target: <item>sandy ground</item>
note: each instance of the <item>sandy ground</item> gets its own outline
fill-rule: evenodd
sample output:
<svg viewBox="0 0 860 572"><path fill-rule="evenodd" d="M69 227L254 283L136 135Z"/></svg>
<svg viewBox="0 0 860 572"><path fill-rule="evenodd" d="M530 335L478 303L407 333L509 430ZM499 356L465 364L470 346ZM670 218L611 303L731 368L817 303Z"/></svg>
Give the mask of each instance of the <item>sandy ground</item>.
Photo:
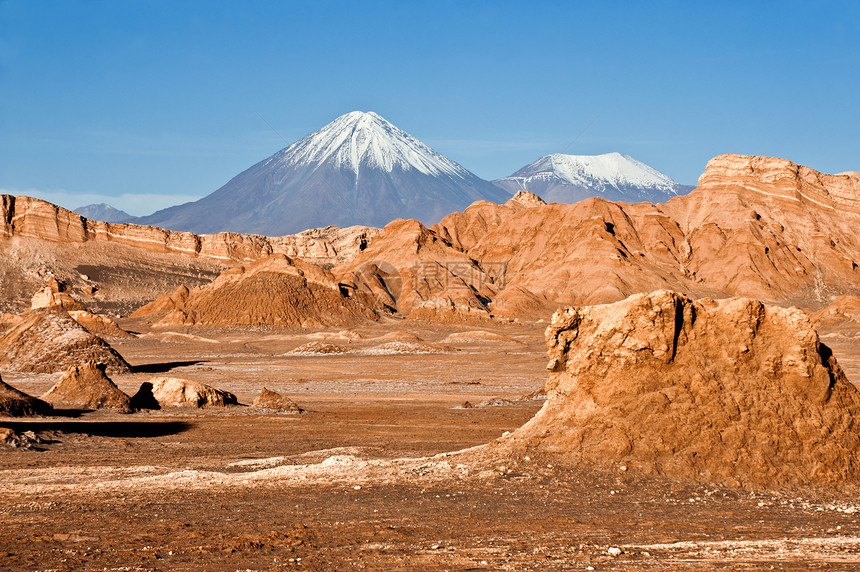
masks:
<svg viewBox="0 0 860 572"><path fill-rule="evenodd" d="M840 491L753 492L645 477L628 472L608 474L556 466L543 459L494 459L480 446L525 423L543 402L515 399L540 387L546 377L542 324L441 328L400 321L370 326L353 332L189 329L153 332L130 321L124 325L145 335L114 345L135 367L135 373L114 378L122 390L133 394L142 382L160 374L202 381L233 392L248 405L263 386L291 396L307 413L275 414L248 407L197 410L174 409L125 415L95 412L32 420L0 420L0 426L37 433L44 442L32 450L0 448L0 570L679 570L857 569L860 564L860 502ZM825 338L853 381L860 379L860 351L853 337ZM3 374L4 381L40 396L59 376ZM312 340L344 347L341 354L296 354L291 351ZM477 404L498 396L510 402L502 406L459 408L466 401ZM486 330L494 334L455 335L468 330Z"/></svg>

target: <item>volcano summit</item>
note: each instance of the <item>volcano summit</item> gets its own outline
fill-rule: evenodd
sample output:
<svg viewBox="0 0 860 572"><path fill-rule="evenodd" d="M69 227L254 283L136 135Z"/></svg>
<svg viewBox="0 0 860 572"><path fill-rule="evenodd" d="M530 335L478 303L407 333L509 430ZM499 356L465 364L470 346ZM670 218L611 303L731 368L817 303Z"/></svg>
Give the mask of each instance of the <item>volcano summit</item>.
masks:
<svg viewBox="0 0 860 572"><path fill-rule="evenodd" d="M215 192L197 201L164 209L134 222L200 233L228 231L277 236L330 225L343 226L364 225L381 227L396 218L415 218L427 224L435 223L452 211L462 210L477 199L504 203L509 194L475 175L374 113L356 111L346 114L236 176Z"/></svg>

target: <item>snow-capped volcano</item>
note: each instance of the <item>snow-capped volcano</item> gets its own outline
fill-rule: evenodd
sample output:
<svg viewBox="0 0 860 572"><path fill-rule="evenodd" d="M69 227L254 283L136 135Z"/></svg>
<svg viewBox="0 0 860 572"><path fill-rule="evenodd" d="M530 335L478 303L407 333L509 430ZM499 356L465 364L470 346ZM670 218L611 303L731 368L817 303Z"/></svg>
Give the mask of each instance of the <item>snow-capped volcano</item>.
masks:
<svg viewBox="0 0 860 572"><path fill-rule="evenodd" d="M468 177L469 171L443 156L373 112L354 111L338 118L321 129L309 135L270 158L268 162L281 162L286 166L297 166L305 164L319 164L332 159L335 165L350 169L357 173L365 166L391 172L398 168L405 170L414 169L426 175L446 174L459 177Z"/></svg>
<svg viewBox="0 0 860 572"><path fill-rule="evenodd" d="M596 196L612 201L639 202L663 202L675 196L689 192L692 188L678 183L655 169L629 156L615 152L598 155L577 155L555 154L544 156L507 177L494 181L496 185L511 192L524 190L537 194L548 202L571 203Z"/></svg>
<svg viewBox="0 0 860 572"><path fill-rule="evenodd" d="M511 195L483 180L374 113L354 111L340 117L238 175L212 194L198 201L165 209L135 222L203 233L226 231L279 235L330 225L344 226L357 225L383 226L395 218L415 218L430 225L451 212L461 210L476 200L506 201Z"/></svg>

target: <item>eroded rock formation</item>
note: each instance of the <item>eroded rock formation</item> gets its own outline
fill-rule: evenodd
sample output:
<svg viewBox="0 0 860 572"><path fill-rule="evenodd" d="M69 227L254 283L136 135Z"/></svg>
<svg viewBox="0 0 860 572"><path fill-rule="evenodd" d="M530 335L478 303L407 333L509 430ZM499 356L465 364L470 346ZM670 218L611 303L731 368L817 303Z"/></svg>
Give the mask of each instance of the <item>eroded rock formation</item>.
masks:
<svg viewBox="0 0 860 572"><path fill-rule="evenodd" d="M135 312L133 317L150 320L157 326L194 325L222 326L241 325L264 325L282 327L303 327L351 324L358 321L379 319L376 313L356 301L333 277L331 273L317 266L280 255L274 255L245 266L235 267L224 272L210 284L189 291L181 290L157 300Z"/></svg>
<svg viewBox="0 0 860 572"><path fill-rule="evenodd" d="M0 338L0 368L11 371L49 373L64 371L70 367L93 361L105 364L110 373L120 373L130 371L130 366L107 342L90 332L76 321L61 307L56 306L41 309L29 310L20 316L21 320Z"/></svg>
<svg viewBox="0 0 860 572"><path fill-rule="evenodd" d="M163 377L158 377L142 384L141 388L132 399L132 404L135 408L148 409L155 409L170 406L178 406L197 407L238 405L237 397L229 392L217 389L205 384L177 378Z"/></svg>
<svg viewBox="0 0 860 572"><path fill-rule="evenodd" d="M115 409L128 414L132 409L129 396L122 392L105 373L106 365L92 361L85 364L71 366L51 389L42 396L42 400L52 404L55 408L70 409Z"/></svg>
<svg viewBox="0 0 860 572"><path fill-rule="evenodd" d="M795 308L786 309L743 298L696 301L671 291L638 294L615 304L558 310L546 332L550 374L546 387L548 399L543 409L528 423L502 441L519 452L545 453L573 465L635 471L746 487L823 486L857 482L860 477L860 391L848 381L827 347L822 345L807 315Z"/></svg>

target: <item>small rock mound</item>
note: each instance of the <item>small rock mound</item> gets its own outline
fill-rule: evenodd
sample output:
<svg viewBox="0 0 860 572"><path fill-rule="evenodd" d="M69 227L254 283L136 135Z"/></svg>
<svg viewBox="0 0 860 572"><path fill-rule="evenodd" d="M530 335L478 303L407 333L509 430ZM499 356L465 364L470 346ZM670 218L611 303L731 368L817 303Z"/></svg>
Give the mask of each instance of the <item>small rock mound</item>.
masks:
<svg viewBox="0 0 860 572"><path fill-rule="evenodd" d="M310 355L329 354L340 354L350 352L349 348L329 343L317 341L313 341L302 345L289 352L292 354Z"/></svg>
<svg viewBox="0 0 860 572"><path fill-rule="evenodd" d="M522 343L510 337L495 333L481 330L457 332L448 335L441 343L467 343L488 341L501 342Z"/></svg>
<svg viewBox="0 0 860 572"><path fill-rule="evenodd" d="M754 488L793 486L830 486L860 481L860 392L848 381L827 346L821 345L808 317L798 309L785 309L742 298L694 301L671 291L635 295L619 303L557 311L546 333L549 358L548 402L531 421L502 441L503 445L526 451L543 451L569 463L610 468L623 466L648 473Z"/></svg>
<svg viewBox="0 0 860 572"><path fill-rule="evenodd" d="M504 204L509 205L516 203L524 207L529 208L546 205L547 203L539 196L533 193L524 190L520 190Z"/></svg>
<svg viewBox="0 0 860 572"><path fill-rule="evenodd" d="M378 338L384 340L389 340L401 342L421 342L424 340L417 335L412 333L399 331L395 331L384 334Z"/></svg>
<svg viewBox="0 0 860 572"><path fill-rule="evenodd" d="M369 355L386 355L409 354L427 354L446 353L452 351L452 348L440 345L432 344L395 341L379 345L362 352Z"/></svg>
<svg viewBox="0 0 860 572"><path fill-rule="evenodd" d="M217 389L205 384L177 378L159 377L144 383L139 391L132 399L132 403L135 407L154 409L151 405L153 400L158 404L159 408L169 406L183 406L198 407L238 405L237 397L229 392ZM151 407L145 407L148 403Z"/></svg>
<svg viewBox="0 0 860 572"><path fill-rule="evenodd" d="M812 314L811 318L818 327L840 325L846 323L860 323L860 297L852 296L839 296L831 304L816 313Z"/></svg>
<svg viewBox="0 0 860 572"><path fill-rule="evenodd" d="M259 395L253 402L253 407L281 412L300 413L303 411L293 400L286 396L270 390L264 387Z"/></svg>
<svg viewBox="0 0 860 572"><path fill-rule="evenodd" d="M80 366L74 365L69 368L52 388L42 396L43 400L50 403L56 408L75 409L115 409L129 414L132 410L130 397L120 390L105 373L106 365L92 361Z"/></svg>
<svg viewBox="0 0 860 572"><path fill-rule="evenodd" d="M15 417L21 416L42 415L47 415L51 413L51 406L43 401L20 391L0 380L0 415Z"/></svg>
<svg viewBox="0 0 860 572"><path fill-rule="evenodd" d="M78 365L93 361L105 364L109 373L122 373L130 371L130 366L109 344L80 325L62 307L50 307L26 311L20 316L24 319L0 338L0 367L13 371L43 373L53 373L63 371L74 365Z"/></svg>
<svg viewBox="0 0 860 572"><path fill-rule="evenodd" d="M92 312L68 293L64 284L54 280L50 284L35 293L31 301L31 309L40 309L54 307L59 307L67 311L72 318L93 334L103 337L127 338L135 336L119 327L114 320L106 316Z"/></svg>

